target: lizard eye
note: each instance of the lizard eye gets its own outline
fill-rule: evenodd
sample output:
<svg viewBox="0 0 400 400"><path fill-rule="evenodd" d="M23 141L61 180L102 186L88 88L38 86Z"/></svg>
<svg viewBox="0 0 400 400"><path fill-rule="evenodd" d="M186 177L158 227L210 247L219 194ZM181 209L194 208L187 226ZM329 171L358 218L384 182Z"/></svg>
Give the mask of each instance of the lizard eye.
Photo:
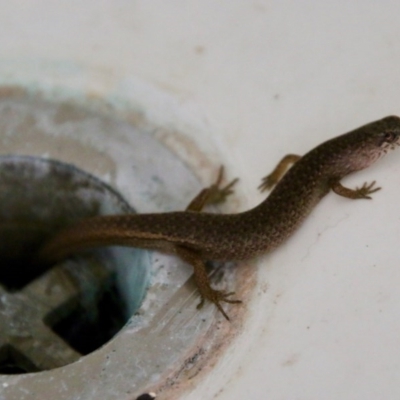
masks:
<svg viewBox="0 0 400 400"><path fill-rule="evenodd" d="M393 133L391 132L386 132L384 135L384 141L389 142L393 139Z"/></svg>
<svg viewBox="0 0 400 400"><path fill-rule="evenodd" d="M398 137L398 135L394 132L384 132L382 136L382 138L381 145L388 144L390 144L396 141Z"/></svg>

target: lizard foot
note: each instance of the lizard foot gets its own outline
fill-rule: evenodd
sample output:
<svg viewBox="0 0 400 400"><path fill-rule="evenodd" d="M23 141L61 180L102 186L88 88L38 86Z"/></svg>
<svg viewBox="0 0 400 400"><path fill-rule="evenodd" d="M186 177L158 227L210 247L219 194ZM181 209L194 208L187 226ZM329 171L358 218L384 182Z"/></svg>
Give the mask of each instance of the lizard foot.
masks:
<svg viewBox="0 0 400 400"><path fill-rule="evenodd" d="M201 190L199 194L190 202L186 209L188 211L197 212L201 212L206 205L214 205L219 204L225 202L227 197L233 193L233 187L239 179L236 178L221 188L224 172L224 168L222 165L219 170L218 176L215 182L210 186Z"/></svg>
<svg viewBox="0 0 400 400"><path fill-rule="evenodd" d="M225 202L226 198L234 192L233 187L238 181L238 177L234 179L227 184L225 186L221 187L224 175L224 167L221 165L218 175L217 179L214 184L212 184L210 188L211 194L207 204L217 204Z"/></svg>
<svg viewBox="0 0 400 400"><path fill-rule="evenodd" d="M360 199L371 199L371 195L370 197L369 195L378 191L382 188L378 187L374 187L374 186L376 182L374 181L369 184L368 185L366 181L361 187L357 187L354 191L355 197L353 198Z"/></svg>
<svg viewBox="0 0 400 400"><path fill-rule="evenodd" d="M215 305L225 318L229 321L229 317L223 309L220 303L223 302L233 304L238 304L243 302L240 300L230 299L228 298L236 293L234 292L230 292L226 293L225 291L216 290L211 288L207 289L207 293L201 294L201 300L196 309L202 308L206 299L210 301L215 304Z"/></svg>
<svg viewBox="0 0 400 400"><path fill-rule="evenodd" d="M258 188L260 191L261 192L272 189L276 184L279 181L274 173L271 173L263 178L261 183L258 187Z"/></svg>

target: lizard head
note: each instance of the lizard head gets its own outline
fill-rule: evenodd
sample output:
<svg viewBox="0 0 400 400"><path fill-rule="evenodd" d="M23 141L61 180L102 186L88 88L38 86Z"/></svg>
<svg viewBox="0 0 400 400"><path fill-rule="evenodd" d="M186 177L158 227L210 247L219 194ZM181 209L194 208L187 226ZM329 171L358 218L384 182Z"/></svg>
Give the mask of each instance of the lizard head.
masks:
<svg viewBox="0 0 400 400"><path fill-rule="evenodd" d="M388 152L388 150L393 150L395 147L400 145L400 118L396 116L389 116L365 125L347 134L349 139L347 151L353 154L351 164L353 164L354 170L359 170L367 167L376 161Z"/></svg>
<svg viewBox="0 0 400 400"><path fill-rule="evenodd" d="M400 118L396 116L389 116L370 124L365 127L370 127L366 131L370 137L371 146L375 146L385 153L390 149L394 149L396 145L400 145Z"/></svg>
<svg viewBox="0 0 400 400"><path fill-rule="evenodd" d="M393 115L391 116L383 118L379 120L364 126L364 136L365 144L363 147L371 148L369 149L375 148L379 153L384 154L389 150L393 150L395 147L400 145L400 118Z"/></svg>
<svg viewBox="0 0 400 400"><path fill-rule="evenodd" d="M372 122L331 140L327 142L331 147L330 156L326 160L336 175L342 177L348 174L368 167L384 155L390 150L400 145L400 118L396 116L389 116L382 119Z"/></svg>

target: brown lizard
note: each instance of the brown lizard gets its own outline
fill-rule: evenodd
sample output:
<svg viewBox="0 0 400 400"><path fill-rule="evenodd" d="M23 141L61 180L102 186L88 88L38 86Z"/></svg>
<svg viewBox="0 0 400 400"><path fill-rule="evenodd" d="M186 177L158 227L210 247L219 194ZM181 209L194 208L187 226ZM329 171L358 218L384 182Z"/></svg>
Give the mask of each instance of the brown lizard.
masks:
<svg viewBox="0 0 400 400"><path fill-rule="evenodd" d="M194 277L202 299L201 305L205 299L214 303L227 319L229 319L219 302L236 303L241 301L229 299L232 294L211 288L205 265L206 260L239 260L251 258L273 249L291 235L318 202L331 190L341 196L353 199L371 199L370 195L380 189L373 182L354 189L347 188L340 183L341 179L351 173L368 167L400 142L400 117L389 116L322 143L302 157L293 154L285 156L270 175L264 178L260 190L275 188L263 202L251 210L235 214L217 214L200 212L203 207L219 189L221 174L216 184L202 191L190 204L187 211L147 214L100 216L82 220L60 232L43 246L39 253L40 259L50 262L62 259L78 251L99 246L120 245L152 249L175 254L194 267ZM221 190L227 194L231 185Z"/></svg>

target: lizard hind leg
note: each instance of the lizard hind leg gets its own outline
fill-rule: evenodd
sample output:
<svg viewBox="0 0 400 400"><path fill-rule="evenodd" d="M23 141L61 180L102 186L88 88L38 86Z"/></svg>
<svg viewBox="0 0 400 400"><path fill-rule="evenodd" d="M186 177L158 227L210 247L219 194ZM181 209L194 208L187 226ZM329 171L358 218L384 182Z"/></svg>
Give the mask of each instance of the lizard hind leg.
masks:
<svg viewBox="0 0 400 400"><path fill-rule="evenodd" d="M216 180L212 185L208 187L201 190L198 194L189 204L186 209L188 211L201 212L207 205L223 203L229 195L233 194L233 186L237 183L238 179L237 177L224 186L221 186L223 181L224 173L224 168L225 167L221 166Z"/></svg>
<svg viewBox="0 0 400 400"><path fill-rule="evenodd" d="M286 173L291 166L301 159L301 156L293 154L289 154L284 156L277 165L271 173L263 178L261 183L258 188L261 192L272 189L282 178Z"/></svg>
<svg viewBox="0 0 400 400"><path fill-rule="evenodd" d="M204 262L201 258L195 251L177 246L176 249L177 255L185 261L193 266L194 270L194 276L196 285L200 293L201 301L197 307L198 309L202 307L205 300L211 301L228 321L230 320L220 303L222 302L234 304L241 303L241 300L228 299L228 298L236 293L232 292L228 292L213 289L211 286Z"/></svg>
<svg viewBox="0 0 400 400"><path fill-rule="evenodd" d="M213 289L211 286L204 262L200 256L194 251L179 246L175 246L176 254L183 260L193 266L194 270L194 276L196 285L200 293L201 300L197 307L199 310L204 304L205 300L211 301L229 322L229 317L221 306L220 302L233 303L241 303L241 300L234 300L227 298L235 294L232 292L226 292ZM224 173L224 169L221 165L216 181L212 185L202 190L189 204L186 209L188 211L197 212L201 212L205 206L212 204L217 204L225 201L228 196L233 193L233 187L239 179L236 178L223 187L222 184Z"/></svg>

